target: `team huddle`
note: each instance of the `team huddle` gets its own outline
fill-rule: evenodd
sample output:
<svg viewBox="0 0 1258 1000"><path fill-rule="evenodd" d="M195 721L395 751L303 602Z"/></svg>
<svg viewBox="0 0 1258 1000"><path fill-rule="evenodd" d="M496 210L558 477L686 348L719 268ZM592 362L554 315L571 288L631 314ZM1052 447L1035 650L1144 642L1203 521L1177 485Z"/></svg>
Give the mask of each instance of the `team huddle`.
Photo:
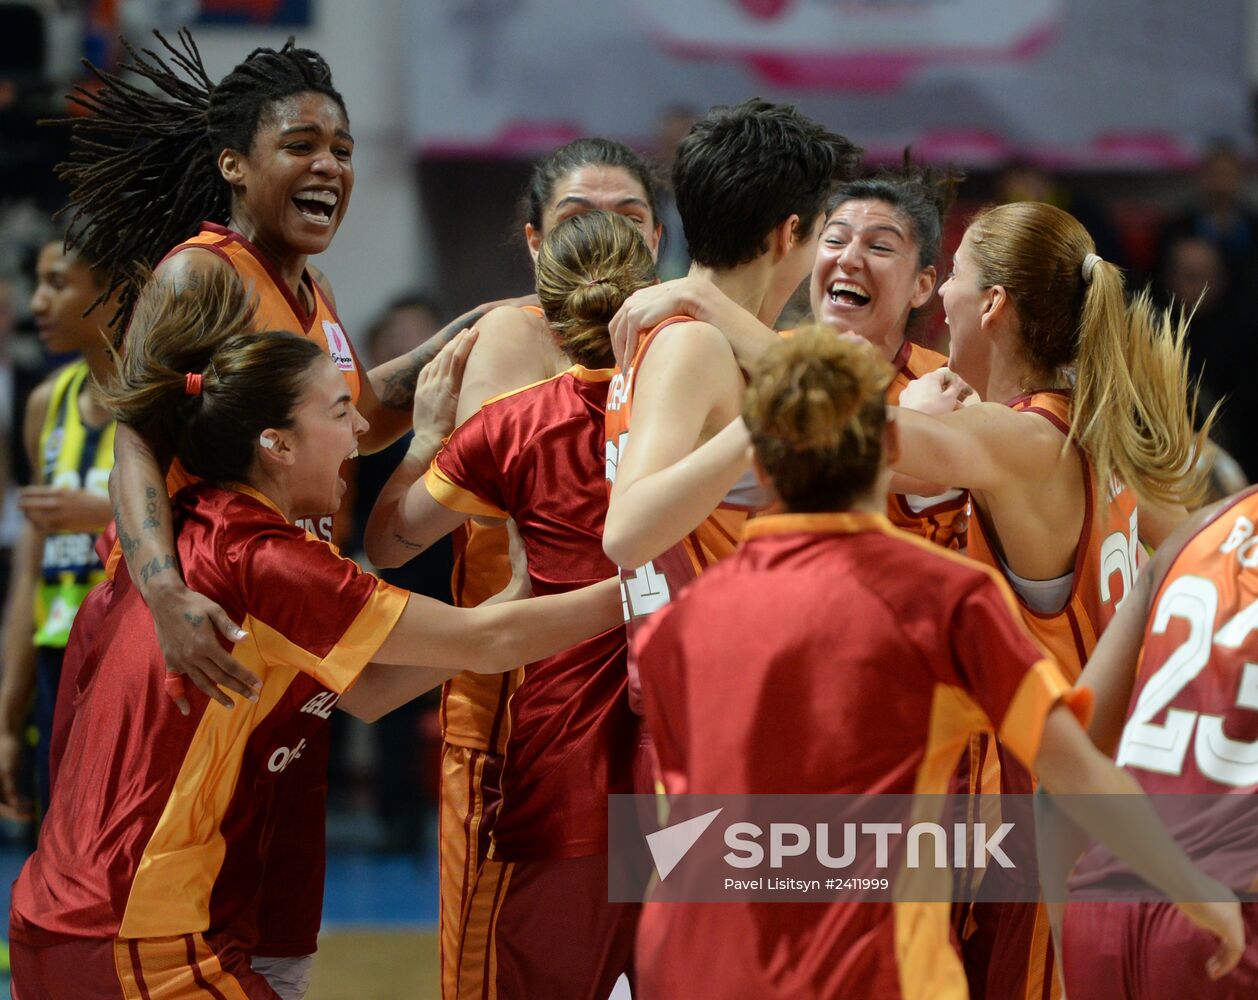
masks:
<svg viewBox="0 0 1258 1000"><path fill-rule="evenodd" d="M552 152L532 170L524 231L537 294L488 304L460 318L434 343L366 372L340 323L330 281L307 262L331 243L351 199L353 136L327 63L308 49L258 49L215 85L186 33L162 55L131 52L147 90L105 72L75 125L71 241L47 247L48 265L89 274L84 357L39 398L45 460L52 427L85 422L95 437L59 435L67 463L113 471L96 551L71 573L73 626L60 635L39 716L46 774L40 843L15 884L10 925L14 997L301 999L308 988L322 909L329 716L337 708L371 721L441 684L440 957L443 998L607 998L622 975L642 998L1237 997L1258 995L1258 910L1237 900L1255 879L1253 834L1232 828L1226 850L1251 860L1243 881L1210 864L1218 839L1171 837L1142 793L1252 794L1258 789L1256 491L1200 505L1211 418L1196 419L1182 320L1133 295L1072 215L1033 201L987 209L971 220L939 290L951 342L947 358L909 339L937 290L943 226L959 176L911 164L867 176L857 146L789 107L758 100L710 110L680 143L669 180L693 264L685 279L656 281L664 187L653 165L617 141L583 138ZM1083 888L1120 866L1165 895L1163 902L879 902L811 904L608 902L608 795L1029 793L1046 790L1080 834L1074 882ZM343 463L411 433L410 449L374 502L365 547L374 567L401 565L449 533L456 537L455 607L394 588L336 551ZM788 299L806 282L813 320L778 330ZM1078 792L1127 795L1124 811L1081 805Z"/></svg>

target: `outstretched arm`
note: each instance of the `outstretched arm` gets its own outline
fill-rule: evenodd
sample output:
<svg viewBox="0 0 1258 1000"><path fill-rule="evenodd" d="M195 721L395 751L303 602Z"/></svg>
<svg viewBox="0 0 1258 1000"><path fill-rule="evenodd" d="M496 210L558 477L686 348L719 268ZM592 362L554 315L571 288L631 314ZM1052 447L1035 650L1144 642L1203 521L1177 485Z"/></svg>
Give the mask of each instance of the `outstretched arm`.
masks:
<svg viewBox="0 0 1258 1000"><path fill-rule="evenodd" d="M1151 885L1163 891L1191 922L1220 939L1217 949L1205 964L1210 978L1217 979L1235 967L1244 951L1245 939L1239 903L1232 891L1196 869L1166 830L1136 780L1118 768L1092 744L1071 711L1059 703L1048 715L1035 768L1040 782L1054 798L1053 807L1112 852ZM1054 846L1051 830L1040 829L1040 851L1052 854L1054 847L1070 852L1077 850L1078 842L1067 837ZM1045 869L1061 877L1074 863L1060 858L1046 860ZM1055 886L1044 885L1046 896L1060 903L1061 881Z"/></svg>

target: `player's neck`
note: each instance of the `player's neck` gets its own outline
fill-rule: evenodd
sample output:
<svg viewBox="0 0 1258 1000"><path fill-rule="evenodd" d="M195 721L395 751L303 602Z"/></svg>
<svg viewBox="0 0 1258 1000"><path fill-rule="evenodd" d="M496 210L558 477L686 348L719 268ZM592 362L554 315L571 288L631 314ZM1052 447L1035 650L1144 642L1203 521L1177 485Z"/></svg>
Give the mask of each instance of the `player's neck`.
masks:
<svg viewBox="0 0 1258 1000"><path fill-rule="evenodd" d="M774 327L783 304L774 293L772 268L767 259L768 255L763 255L754 261L728 269L718 269L692 263L689 275L706 278L728 297L767 326Z"/></svg>

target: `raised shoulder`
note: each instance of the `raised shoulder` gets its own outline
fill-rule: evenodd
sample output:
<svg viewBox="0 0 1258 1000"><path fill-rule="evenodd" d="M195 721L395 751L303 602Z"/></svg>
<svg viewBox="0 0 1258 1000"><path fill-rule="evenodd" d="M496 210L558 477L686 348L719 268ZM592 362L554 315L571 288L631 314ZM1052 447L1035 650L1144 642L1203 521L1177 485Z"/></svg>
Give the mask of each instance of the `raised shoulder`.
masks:
<svg viewBox="0 0 1258 1000"><path fill-rule="evenodd" d="M154 280L172 285L178 291L197 287L200 281L207 275L224 269L233 270L228 262L212 250L197 246L191 246L171 255L161 262L154 271Z"/></svg>
<svg viewBox="0 0 1258 1000"><path fill-rule="evenodd" d="M650 344L643 362L654 359L665 360L670 364L696 365L709 363L738 368L734 353L727 339L717 327L703 321L694 320L673 323L656 333Z"/></svg>
<svg viewBox="0 0 1258 1000"><path fill-rule="evenodd" d="M466 364L458 408L457 423L461 424L478 410L482 403L551 377L566 369L569 364L557 346L544 319L519 307L504 306L490 310L476 325L478 337Z"/></svg>

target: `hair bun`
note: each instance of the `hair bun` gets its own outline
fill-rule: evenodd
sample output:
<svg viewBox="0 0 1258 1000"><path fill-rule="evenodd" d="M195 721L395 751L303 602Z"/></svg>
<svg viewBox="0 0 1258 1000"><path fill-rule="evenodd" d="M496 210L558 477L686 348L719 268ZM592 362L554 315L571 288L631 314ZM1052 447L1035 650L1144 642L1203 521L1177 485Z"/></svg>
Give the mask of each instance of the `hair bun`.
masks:
<svg viewBox="0 0 1258 1000"><path fill-rule="evenodd" d="M611 277L600 277L592 279L573 289L567 304L571 319L583 324L608 324L627 295Z"/></svg>

